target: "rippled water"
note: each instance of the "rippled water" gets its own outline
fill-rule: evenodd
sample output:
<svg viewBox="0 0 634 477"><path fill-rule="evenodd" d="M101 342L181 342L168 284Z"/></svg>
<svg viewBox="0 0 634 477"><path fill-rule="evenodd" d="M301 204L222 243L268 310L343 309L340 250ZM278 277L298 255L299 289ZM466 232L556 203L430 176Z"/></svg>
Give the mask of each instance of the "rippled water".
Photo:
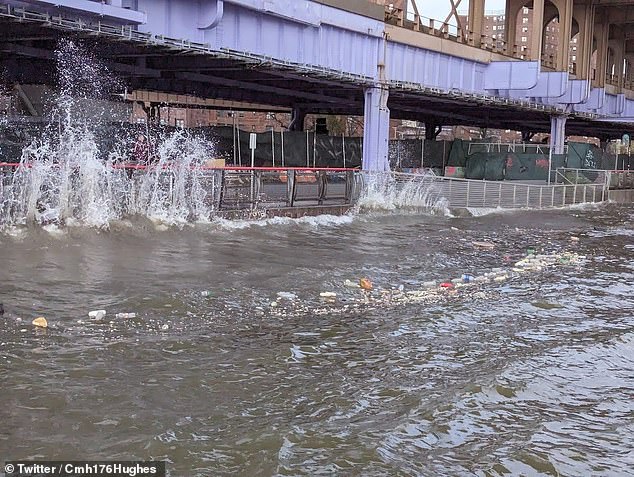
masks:
<svg viewBox="0 0 634 477"><path fill-rule="evenodd" d="M634 209L612 205L559 211L501 213L475 218L388 214L296 220L275 219L264 223L224 222L157 230L150 221L116 222L106 232L87 228L9 228L0 235L0 298L7 311L0 330L0 455L12 459L167 459L171 476L241 475L245 476L336 475L390 476L431 475L633 475L634 391ZM573 252L587 257L578 264L563 264L502 283L492 283L442 296L437 302L400 304L378 300L379 290L363 304L363 292L342 286L345 279L370 278L377 288L415 290L425 281L486 272L494 267L509 267L530 248L547 253ZM40 314L50 319L47 331L32 328L29 321ZM104 322L88 319L88 310L108 309ZM335 303L326 302L318 296L323 290L339 293ZM118 311L136 311L137 319L114 319ZM295 302L275 297L279 291L296 293ZM494 249L475 248L473 241L492 241Z"/></svg>

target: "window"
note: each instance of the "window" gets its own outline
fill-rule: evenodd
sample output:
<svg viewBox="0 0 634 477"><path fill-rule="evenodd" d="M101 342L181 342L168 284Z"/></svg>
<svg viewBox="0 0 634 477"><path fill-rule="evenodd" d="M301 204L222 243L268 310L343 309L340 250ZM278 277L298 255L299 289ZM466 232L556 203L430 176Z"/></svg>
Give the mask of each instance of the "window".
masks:
<svg viewBox="0 0 634 477"><path fill-rule="evenodd" d="M493 21L496 22L498 21L498 17L496 16L495 15Z"/></svg>
<svg viewBox="0 0 634 477"><path fill-rule="evenodd" d="M497 30L497 26L495 25L494 24L492 28L494 31Z"/></svg>
<svg viewBox="0 0 634 477"><path fill-rule="evenodd" d="M576 61L576 56L574 55L573 54L572 59L573 62Z"/></svg>
<svg viewBox="0 0 634 477"><path fill-rule="evenodd" d="M574 45L572 48L572 51L576 51L577 49L576 45L575 47Z"/></svg>
<svg viewBox="0 0 634 477"><path fill-rule="evenodd" d="M521 41L525 43L526 41L527 43L527 38L526 36L522 36L521 39Z"/></svg>
<svg viewBox="0 0 634 477"><path fill-rule="evenodd" d="M522 27L522 31L523 33L527 33L528 31L528 27Z"/></svg>
<svg viewBox="0 0 634 477"><path fill-rule="evenodd" d="M528 14L529 10L527 7L524 7L523 10L523 12L525 15Z"/></svg>
<svg viewBox="0 0 634 477"><path fill-rule="evenodd" d="M522 20L523 25L524 24L527 24L528 22L528 18L526 17L525 16Z"/></svg>
<svg viewBox="0 0 634 477"><path fill-rule="evenodd" d="M175 125L180 128L184 128L185 124L184 119L176 119Z"/></svg>
<svg viewBox="0 0 634 477"><path fill-rule="evenodd" d="M494 39L496 39L496 34L493 34L492 37Z"/></svg>

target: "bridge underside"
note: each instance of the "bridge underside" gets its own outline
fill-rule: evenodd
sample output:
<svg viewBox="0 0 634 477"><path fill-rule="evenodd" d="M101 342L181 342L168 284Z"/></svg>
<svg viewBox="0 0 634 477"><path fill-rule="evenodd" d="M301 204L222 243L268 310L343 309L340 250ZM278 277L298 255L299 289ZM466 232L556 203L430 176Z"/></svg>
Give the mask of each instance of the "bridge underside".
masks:
<svg viewBox="0 0 634 477"><path fill-rule="evenodd" d="M366 90L374 85L374 79L342 74L332 71L306 72L272 61L225 52L221 53L192 49L189 45L159 44L87 31L72 31L50 23L17 22L7 18L0 18L0 79L5 84L26 83L56 84L55 52L61 38L77 39L102 60L113 73L122 80L118 90L112 93L122 93L123 88L186 94L207 98L269 104L281 107L298 109L308 113L363 115ZM435 122L444 125L461 125L538 132L550 132L552 114L546 108L528 104L493 102L485 97L452 94L421 89L409 89L398 84L390 84L388 105L392 118ZM625 125L596 121L572 115L567 119L566 134L612 138L621 137Z"/></svg>

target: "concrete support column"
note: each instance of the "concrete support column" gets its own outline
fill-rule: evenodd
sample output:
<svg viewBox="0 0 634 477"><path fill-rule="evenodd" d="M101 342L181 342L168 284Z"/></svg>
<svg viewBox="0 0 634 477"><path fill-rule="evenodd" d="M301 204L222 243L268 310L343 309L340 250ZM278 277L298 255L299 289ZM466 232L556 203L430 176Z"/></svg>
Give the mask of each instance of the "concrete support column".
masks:
<svg viewBox="0 0 634 477"><path fill-rule="evenodd" d="M625 82L624 87L631 90L632 84L631 84L634 79L634 70L633 72L634 64L634 55L630 54L626 54L625 57L626 61Z"/></svg>
<svg viewBox="0 0 634 477"><path fill-rule="evenodd" d="M541 61L541 57L543 33L544 11L544 0L533 0L533 6L532 29L530 40L529 53L529 59L535 61Z"/></svg>
<svg viewBox="0 0 634 477"><path fill-rule="evenodd" d="M523 0L506 0L505 15L505 30L506 52L509 55L514 55L515 51L517 32L517 16L519 12L523 7ZM517 54L522 54L518 50Z"/></svg>
<svg viewBox="0 0 634 477"><path fill-rule="evenodd" d="M558 0L556 5L559 13L559 39L557 47L557 51L555 67L556 71L567 72L569 65L570 42L572 34L573 0Z"/></svg>
<svg viewBox="0 0 634 477"><path fill-rule="evenodd" d="M485 9L485 0L470 0L469 3L468 17L469 43L480 48L482 38Z"/></svg>
<svg viewBox="0 0 634 477"><path fill-rule="evenodd" d="M622 89L624 84L624 74L625 46L625 35L623 30L619 28L615 33L615 38L609 42L614 53L613 61L614 67L614 74L617 81L617 85L619 89Z"/></svg>
<svg viewBox="0 0 634 477"><path fill-rule="evenodd" d="M595 23L594 29L597 42L596 68L595 77L593 84L594 87L603 88L605 85L605 81L607 72L608 50L608 45L609 25L606 20L599 23Z"/></svg>
<svg viewBox="0 0 634 477"><path fill-rule="evenodd" d="M587 80L591 78L591 59L593 51L593 41L595 17L595 5L587 4L585 5L575 5L573 11L573 15L579 26L579 33L577 38L576 65L576 69L575 74L578 79L583 79Z"/></svg>
<svg viewBox="0 0 634 477"><path fill-rule="evenodd" d="M362 166L363 170L384 172L390 170L388 155L390 112L387 104L389 92L386 88L375 86L365 90L364 130L363 145L363 153Z"/></svg>
<svg viewBox="0 0 634 477"><path fill-rule="evenodd" d="M550 145L553 154L563 154L566 135L565 132L566 116L551 116L551 124Z"/></svg>

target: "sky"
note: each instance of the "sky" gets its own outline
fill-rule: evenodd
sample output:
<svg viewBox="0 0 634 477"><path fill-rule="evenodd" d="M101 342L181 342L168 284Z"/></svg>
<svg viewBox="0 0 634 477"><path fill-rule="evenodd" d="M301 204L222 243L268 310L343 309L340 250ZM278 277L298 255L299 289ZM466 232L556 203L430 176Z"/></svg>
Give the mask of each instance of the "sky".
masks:
<svg viewBox="0 0 634 477"><path fill-rule="evenodd" d="M408 0L411 2L416 1L421 15L427 17L444 21L451 10L451 4L449 0ZM505 7L505 0L486 0L485 7L485 11L496 10L503 10ZM467 0L462 0L458 6L458 12L468 11L469 1Z"/></svg>

